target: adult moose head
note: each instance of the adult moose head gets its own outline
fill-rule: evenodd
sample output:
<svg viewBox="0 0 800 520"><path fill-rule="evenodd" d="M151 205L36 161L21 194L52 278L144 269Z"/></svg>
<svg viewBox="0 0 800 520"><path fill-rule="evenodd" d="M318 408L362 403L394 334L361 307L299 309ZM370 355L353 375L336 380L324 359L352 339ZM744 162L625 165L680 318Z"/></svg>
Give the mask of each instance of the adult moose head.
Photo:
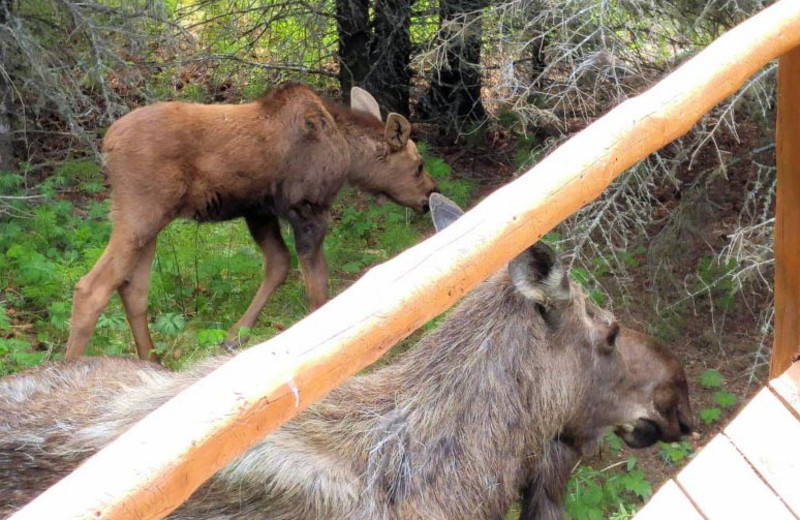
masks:
<svg viewBox="0 0 800 520"><path fill-rule="evenodd" d="M83 353L102 311L115 289L120 293L140 358L148 358L154 349L147 325L147 297L158 232L172 220L181 217L210 222L244 217L251 235L265 256L265 276L248 309L229 332L227 343L233 346L240 327L252 327L273 290L285 280L290 268L290 255L281 235L279 220L287 220L292 228L311 310L316 309L327 300L328 272L322 249L330 206L345 180L371 193L386 196L419 212L427 211L427 197L437 186L427 172L410 136L409 121L397 114L389 114L384 125L376 101L365 90L353 88L351 109L323 101L307 86L290 83L268 92L255 102L237 105L166 102L137 109L113 123L104 140L103 150L112 192L112 233L106 250L89 273L76 284L66 358L72 360Z"/></svg>
<svg viewBox="0 0 800 520"><path fill-rule="evenodd" d="M563 518L563 499L570 474L582 456L591 452L599 442L604 431L612 428L631 448L646 448L660 441L675 442L692 431L691 411L685 374L679 362L669 350L649 336L616 324L613 317L584 300L586 316L596 323L589 328L591 348L573 353L584 356L591 352L577 376L584 378L581 391L568 390L577 372L558 370L544 377L545 381L553 376L564 376L566 394L583 393L582 403L573 413L557 435L542 444L539 452L532 453L524 470L526 474L521 493L521 520L559 520ZM570 283L555 254L548 246L538 243L509 263L509 276L519 292L531 300L543 302L540 311L554 334L559 328L566 336L559 339L551 338L552 346L576 344L573 334L581 332L581 326L573 327L559 322L557 309L573 298L569 295L581 292L575 285ZM463 211L446 197L433 193L431 197L431 213L438 232L462 216ZM549 273L532 276L536 272Z"/></svg>
<svg viewBox="0 0 800 520"><path fill-rule="evenodd" d="M592 305L569 279L550 249L537 243L475 289L437 327L390 365L351 379L261 441L211 479L169 517L176 520L401 519L500 519L525 486L529 518L560 519L565 480L577 456L591 449L608 429L616 429L631 446L642 447L659 440L675 440L689 431L690 412L684 373L674 357L648 337L619 326L611 314ZM19 508L148 413L227 360L223 355L182 374L171 373L151 363L127 359L93 358L45 366L0 381L0 518ZM438 228L444 226L461 212L436 194L430 204Z"/></svg>

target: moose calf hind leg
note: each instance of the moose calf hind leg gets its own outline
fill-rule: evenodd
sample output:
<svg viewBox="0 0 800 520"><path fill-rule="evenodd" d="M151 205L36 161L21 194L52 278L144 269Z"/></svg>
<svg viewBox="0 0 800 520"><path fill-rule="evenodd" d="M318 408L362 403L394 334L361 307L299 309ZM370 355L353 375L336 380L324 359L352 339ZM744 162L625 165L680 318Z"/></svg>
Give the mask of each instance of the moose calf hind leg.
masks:
<svg viewBox="0 0 800 520"><path fill-rule="evenodd" d="M89 273L82 277L75 288L73 298L73 306L69 337L65 357L68 360L76 359L84 353L87 344L95 328L97 320L107 305L112 294L124 281L131 271L138 257L139 249L134 246L133 241L128 239L121 234L112 232L112 236L106 249Z"/></svg>
<svg viewBox="0 0 800 520"><path fill-rule="evenodd" d="M156 240L152 239L141 251L134 267L127 282L119 286L118 291L122 300L136 345L139 358L157 362L152 339L149 333L147 316L149 287L152 263L156 249Z"/></svg>
<svg viewBox="0 0 800 520"><path fill-rule="evenodd" d="M79 279L73 293L73 306L69 336L65 355L65 359L70 360L79 358L84 352L96 325L97 320L105 307L113 292L114 288L110 286L105 286L101 288L96 287L92 282L95 277L91 276L92 272Z"/></svg>

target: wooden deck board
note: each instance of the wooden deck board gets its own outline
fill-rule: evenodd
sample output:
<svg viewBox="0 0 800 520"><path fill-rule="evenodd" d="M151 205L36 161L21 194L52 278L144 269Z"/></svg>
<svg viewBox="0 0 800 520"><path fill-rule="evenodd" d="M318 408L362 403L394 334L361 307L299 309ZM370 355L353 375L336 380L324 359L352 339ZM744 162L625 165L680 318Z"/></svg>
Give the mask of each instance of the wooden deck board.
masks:
<svg viewBox="0 0 800 520"><path fill-rule="evenodd" d="M673 520L677 519L686 520L703 520L702 516L680 488L672 479L664 484L646 505L640 510L636 516L636 520Z"/></svg>
<svg viewBox="0 0 800 520"><path fill-rule="evenodd" d="M725 434L739 451L765 481L783 500L796 516L800 516L800 451L796 447L800 441L800 422L770 390L765 388L755 397L725 429Z"/></svg>
<svg viewBox="0 0 800 520"><path fill-rule="evenodd" d="M769 385L771 389L785 401L793 410L798 419L800 419L800 362L795 362L783 375L770 381Z"/></svg>
<svg viewBox="0 0 800 520"><path fill-rule="evenodd" d="M774 520L797 520L776 494L764 482L751 466L724 435L718 435L708 444L686 468L679 473L677 481L707 520L753 519L760 518Z"/></svg>

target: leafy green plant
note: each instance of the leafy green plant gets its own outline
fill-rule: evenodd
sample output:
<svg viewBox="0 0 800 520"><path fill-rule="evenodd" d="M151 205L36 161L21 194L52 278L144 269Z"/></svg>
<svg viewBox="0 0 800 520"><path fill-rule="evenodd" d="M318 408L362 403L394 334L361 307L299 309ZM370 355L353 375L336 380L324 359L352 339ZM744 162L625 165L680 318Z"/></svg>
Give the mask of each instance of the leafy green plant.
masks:
<svg viewBox="0 0 800 520"><path fill-rule="evenodd" d="M579 267L575 267L570 270L570 274L571 278L580 284L583 288L589 288L590 283L591 279L589 273L584 269Z"/></svg>
<svg viewBox="0 0 800 520"><path fill-rule="evenodd" d="M603 520L608 518L625 519L631 518L642 502L652 495L652 486L641 470L636 469L637 459L632 457L622 463L599 471L588 466L580 466L573 474L568 484L565 506L568 518L575 520Z"/></svg>
<svg viewBox="0 0 800 520"><path fill-rule="evenodd" d="M186 319L181 313L165 313L158 316L155 323L155 329L163 335L174 336L184 330L186 326Z"/></svg>
<svg viewBox="0 0 800 520"><path fill-rule="evenodd" d="M708 389L720 388L723 385L724 379L722 375L718 370L714 369L706 369L700 377L700 383L703 388Z"/></svg>
<svg viewBox="0 0 800 520"><path fill-rule="evenodd" d="M735 394L722 390L715 393L715 400L720 407L726 408L730 408L734 406L736 402Z"/></svg>
<svg viewBox="0 0 800 520"><path fill-rule="evenodd" d="M418 151L423 157L426 169L439 185L440 191L446 195L459 205L465 207L471 198L477 184L476 182L468 179L458 178L454 177L451 167L442 159L431 155L428 151L428 144L421 141L418 145Z"/></svg>
<svg viewBox="0 0 800 520"><path fill-rule="evenodd" d="M693 446L687 441L682 441L673 443L659 442L658 445L659 456L666 462L675 465L679 464L689 457L693 452Z"/></svg>
<svg viewBox="0 0 800 520"><path fill-rule="evenodd" d="M36 351L32 351L30 342L22 339L14 338L4 339L0 338L0 359L4 359L4 363L0 364L0 374L5 375L14 371L21 370L34 366L42 362L46 355L46 352Z"/></svg>
<svg viewBox="0 0 800 520"><path fill-rule="evenodd" d="M517 138L516 152L513 157L513 162L518 170L526 169L532 166L541 158L542 152L540 140L534 136L521 136Z"/></svg>
<svg viewBox="0 0 800 520"><path fill-rule="evenodd" d="M570 271L571 278L577 282L587 291L587 295L590 301L599 306L603 306L605 302L605 294L598 288L594 287L593 280L593 276L585 269L578 267L573 267Z"/></svg>
<svg viewBox="0 0 800 520"><path fill-rule="evenodd" d="M697 271L697 275L699 280L700 290L707 290L721 308L725 310L731 310L735 307L736 301L735 297L736 293L739 288L734 277L738 265L735 258L730 258L725 262L705 256L699 260Z"/></svg>
<svg viewBox="0 0 800 520"><path fill-rule="evenodd" d="M99 317L97 323L97 328L102 329L107 329L121 331L125 329L126 325L126 320L124 315L120 312L106 312Z"/></svg>
<svg viewBox="0 0 800 520"><path fill-rule="evenodd" d="M197 332L197 343L202 346L207 347L213 347L221 343L226 338L227 332L221 329L204 329Z"/></svg>
<svg viewBox="0 0 800 520"><path fill-rule="evenodd" d="M704 424L710 425L720 419L722 412L718 407L707 407L700 410L700 417Z"/></svg>
<svg viewBox="0 0 800 520"><path fill-rule="evenodd" d="M4 304L0 303L0 332L7 332L11 330L11 321L9 315L8 317L8 312Z"/></svg>
<svg viewBox="0 0 800 520"><path fill-rule="evenodd" d="M48 311L50 322L56 329L65 330L68 325L71 309L71 303L64 301L56 301L49 306Z"/></svg>
<svg viewBox="0 0 800 520"><path fill-rule="evenodd" d="M619 454L621 450L624 445L624 441L618 436L612 432L607 432L604 436L604 443L608 448L611 454L615 456Z"/></svg>
<svg viewBox="0 0 800 520"><path fill-rule="evenodd" d="M721 418L723 409L732 408L736 403L736 399L735 395L723 389L724 379L722 375L718 370L712 369L708 369L700 376L700 383L702 387L708 390L718 389L714 395L716 406L706 407L700 410L700 417L704 424L710 425L717 421Z"/></svg>

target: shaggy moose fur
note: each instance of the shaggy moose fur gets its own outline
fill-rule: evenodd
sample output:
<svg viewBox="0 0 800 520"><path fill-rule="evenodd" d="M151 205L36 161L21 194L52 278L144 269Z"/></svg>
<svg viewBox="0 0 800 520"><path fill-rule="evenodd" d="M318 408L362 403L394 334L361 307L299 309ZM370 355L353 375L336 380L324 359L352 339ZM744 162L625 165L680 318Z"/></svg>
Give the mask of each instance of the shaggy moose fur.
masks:
<svg viewBox="0 0 800 520"><path fill-rule="evenodd" d="M689 431L690 413L685 375L674 357L650 338L618 326L612 315L588 302L547 249L536 244L477 288L433 331L391 365L351 379L290 422L269 435L212 478L169 518L178 519L250 520L499 519L526 486L526 518L561 519L561 496L575 457L593 449L606 430L614 428L630 446L643 447L660 440L676 440ZM44 366L0 381L0 517L10 514L172 396L226 361L224 357L207 361L186 374L172 374L144 361L96 358Z"/></svg>
<svg viewBox="0 0 800 520"><path fill-rule="evenodd" d="M368 192L384 196L421 212L427 209L427 196L436 189L410 136L410 124L402 116L390 113L384 126L376 101L362 89L352 89L352 109L322 101L309 87L290 83L268 92L255 102L237 105L166 102L137 109L115 122L104 137L103 150L111 187L113 232L106 250L90 272L76 284L66 357L71 360L83 354L98 318L115 289L120 293L140 357L146 360L154 348L147 326L147 296L157 235L164 226L179 217L211 222L243 217L252 236L265 255L265 277L246 313L230 330L227 343L233 347L240 327L252 327L271 293L287 278L291 258L280 232L279 219L291 223L311 309L321 306L327 299L328 272L322 250L329 208L345 180Z"/></svg>
<svg viewBox="0 0 800 520"><path fill-rule="evenodd" d="M639 435L633 435L628 424L617 431L629 445L635 448L646 448L653 439L660 436L662 440L674 440L690 432L690 409L687 399L687 387L683 371L678 362L670 352L651 337L629 329L622 329L616 341L619 350L629 373L634 375L642 386L632 385L622 394L624 402L631 398L624 394L642 392L651 395L653 408L667 418L666 422L639 423ZM570 474L584 454L579 444L572 443L566 435L550 441L543 454L529 470L529 480L523 490L521 499L522 509L520 520L559 520L563 518L563 497Z"/></svg>

